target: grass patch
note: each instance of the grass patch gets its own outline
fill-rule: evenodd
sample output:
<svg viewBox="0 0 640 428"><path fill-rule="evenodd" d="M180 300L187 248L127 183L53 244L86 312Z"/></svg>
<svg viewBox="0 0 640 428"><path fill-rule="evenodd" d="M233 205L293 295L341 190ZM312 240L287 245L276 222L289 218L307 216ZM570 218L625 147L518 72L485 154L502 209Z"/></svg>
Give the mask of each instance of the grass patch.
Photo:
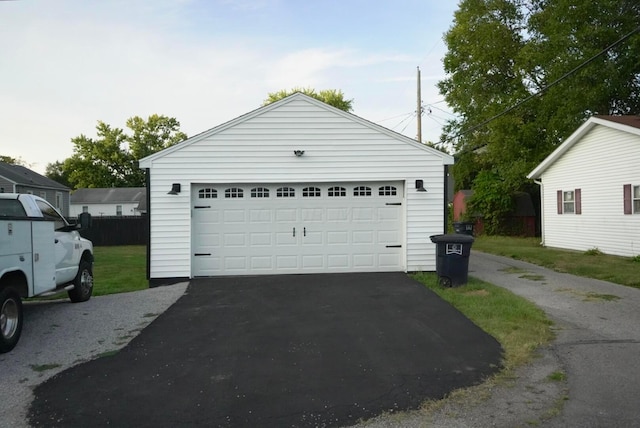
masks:
<svg viewBox="0 0 640 428"><path fill-rule="evenodd" d="M135 291L149 288L146 278L146 246L101 246L94 248L94 254L95 258L94 267L94 286L93 295L97 296L118 293Z"/></svg>
<svg viewBox="0 0 640 428"><path fill-rule="evenodd" d="M551 329L552 323L545 315L543 311L527 300L514 294L507 290L470 277L467 285L462 287L443 288L438 285L437 275L433 273L417 273L412 276L452 305L485 331L497 339L504 349L504 366L508 371L529 361L533 358L536 349L540 346L548 343L555 337Z"/></svg>
<svg viewBox="0 0 640 428"><path fill-rule="evenodd" d="M527 271L523 269L514 266L510 266L499 270L501 271L501 272L517 274L520 273L526 273Z"/></svg>
<svg viewBox="0 0 640 428"><path fill-rule="evenodd" d="M96 356L96 358L110 357L115 355L120 351L118 350L112 350L110 351L106 351L101 353Z"/></svg>
<svg viewBox="0 0 640 428"><path fill-rule="evenodd" d="M540 238L503 237L499 236L480 236L475 239L472 248L480 251L512 258L543 266L558 272L562 272L580 276L603 280L623 285L640 288L640 277L638 273L638 256L631 258L603 254L597 249L592 249L586 252L563 250L540 246Z"/></svg>
<svg viewBox="0 0 640 428"><path fill-rule="evenodd" d="M560 371L558 371L551 373L548 377L549 381L562 382L566 381L567 377L565 373Z"/></svg>
<svg viewBox="0 0 640 428"><path fill-rule="evenodd" d="M30 366L33 370L37 372L41 372L61 367L61 365L56 363L52 363L54 364L45 364L39 365L31 364Z"/></svg>
<svg viewBox="0 0 640 428"><path fill-rule="evenodd" d="M525 275L521 275L519 278L527 279L533 281L544 281L545 279L546 278L542 275L536 274L523 274Z"/></svg>

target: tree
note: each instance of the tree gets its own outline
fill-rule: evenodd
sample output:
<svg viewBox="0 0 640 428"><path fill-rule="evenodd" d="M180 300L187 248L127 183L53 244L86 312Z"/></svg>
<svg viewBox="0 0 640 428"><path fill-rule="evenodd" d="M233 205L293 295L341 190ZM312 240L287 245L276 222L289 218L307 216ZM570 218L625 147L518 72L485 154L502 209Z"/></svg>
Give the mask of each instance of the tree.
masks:
<svg viewBox="0 0 640 428"><path fill-rule="evenodd" d="M187 138L186 134L178 130L180 125L176 119L152 114L146 121L137 116L128 119L126 125L133 133L127 134L123 129L115 128L99 120L97 127L97 138L93 139L83 135L73 138L74 154L63 162L61 166L51 165L46 166L53 171L59 169L60 175L68 177L68 181L74 188L131 187L140 187L145 185L145 172L139 169L138 162L141 158L173 145Z"/></svg>
<svg viewBox="0 0 640 428"><path fill-rule="evenodd" d="M27 166L27 164L24 160L20 158L16 158L9 156L4 155L0 155L0 162L2 162L13 165Z"/></svg>
<svg viewBox="0 0 640 428"><path fill-rule="evenodd" d="M640 48L640 35L635 35L573 74L567 74L640 25L640 6L636 0L605 0L597 2L585 0L462 0L455 14L453 25L444 36L448 49L443 62L447 77L438 83L440 91L459 118L448 122L444 130L443 140L451 142L456 152L456 163L452 169L457 188L479 188L473 204L486 216L496 219L503 218L511 209L500 194L526 190L532 185L525 176L591 114L637 114L640 110L640 70L637 53Z"/></svg>
<svg viewBox="0 0 640 428"><path fill-rule="evenodd" d="M267 99L263 101L263 106L267 105L291 95L298 92L302 93L337 108L350 113L353 109L353 99L346 100L342 91L333 89L321 90L318 92L311 88L300 88L296 87L289 90L281 90L273 93L269 93Z"/></svg>
<svg viewBox="0 0 640 428"><path fill-rule="evenodd" d="M50 179L69 188L73 187L69 179L69 172L64 169L64 163L59 161L55 161L57 162L47 164L45 171L45 176Z"/></svg>

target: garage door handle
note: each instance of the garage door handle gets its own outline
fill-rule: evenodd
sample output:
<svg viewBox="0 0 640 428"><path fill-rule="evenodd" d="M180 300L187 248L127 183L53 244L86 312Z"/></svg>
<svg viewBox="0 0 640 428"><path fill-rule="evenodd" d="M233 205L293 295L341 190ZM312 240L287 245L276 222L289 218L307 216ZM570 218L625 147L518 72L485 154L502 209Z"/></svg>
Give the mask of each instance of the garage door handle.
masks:
<svg viewBox="0 0 640 428"><path fill-rule="evenodd" d="M400 206L403 204L401 203L387 203L384 205L391 206Z"/></svg>
<svg viewBox="0 0 640 428"><path fill-rule="evenodd" d="M306 227L304 227L303 230L303 236L307 237L306 236Z"/></svg>
<svg viewBox="0 0 640 428"><path fill-rule="evenodd" d="M403 246L399 245L386 245L386 248L400 248Z"/></svg>
<svg viewBox="0 0 640 428"><path fill-rule="evenodd" d="M195 253L194 256L211 256L211 253Z"/></svg>
<svg viewBox="0 0 640 428"><path fill-rule="evenodd" d="M293 227L293 237L295 237L295 227Z"/></svg>

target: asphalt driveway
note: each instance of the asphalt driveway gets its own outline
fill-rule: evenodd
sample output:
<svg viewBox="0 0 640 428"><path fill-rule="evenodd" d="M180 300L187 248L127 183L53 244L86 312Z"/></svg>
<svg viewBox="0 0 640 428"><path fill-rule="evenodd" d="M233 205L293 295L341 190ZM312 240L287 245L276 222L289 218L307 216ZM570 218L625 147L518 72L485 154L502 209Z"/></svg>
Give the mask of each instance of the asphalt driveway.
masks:
<svg viewBox="0 0 640 428"><path fill-rule="evenodd" d="M478 383L499 369L502 351L498 342L429 290L402 273L374 273L213 278L192 280L184 295L118 353L81 364L59 374L37 387L29 412L29 422L34 426L155 426L250 426L273 427L298 426L344 426L385 412L414 409L427 399L439 399L452 390Z"/></svg>

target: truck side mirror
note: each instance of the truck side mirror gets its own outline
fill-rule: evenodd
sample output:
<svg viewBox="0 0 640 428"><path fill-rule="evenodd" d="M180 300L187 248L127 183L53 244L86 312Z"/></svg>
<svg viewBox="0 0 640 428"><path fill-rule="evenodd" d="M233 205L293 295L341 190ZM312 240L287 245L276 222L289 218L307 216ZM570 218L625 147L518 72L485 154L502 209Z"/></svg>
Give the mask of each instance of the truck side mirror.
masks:
<svg viewBox="0 0 640 428"><path fill-rule="evenodd" d="M91 228L92 223L92 219L91 214L87 212L82 212L84 213L79 214L78 219L79 219L80 229L85 230Z"/></svg>

